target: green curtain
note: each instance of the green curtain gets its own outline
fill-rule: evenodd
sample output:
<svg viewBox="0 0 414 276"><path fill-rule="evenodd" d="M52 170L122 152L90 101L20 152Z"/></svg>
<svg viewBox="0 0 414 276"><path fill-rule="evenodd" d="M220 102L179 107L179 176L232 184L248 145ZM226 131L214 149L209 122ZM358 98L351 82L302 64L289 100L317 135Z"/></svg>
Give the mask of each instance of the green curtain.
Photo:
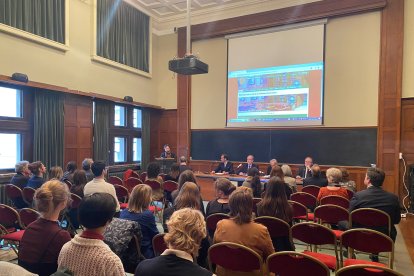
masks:
<svg viewBox="0 0 414 276"><path fill-rule="evenodd" d="M104 161L109 165L109 150L110 152L109 143L109 135L110 117L112 104L110 102L101 100L95 100L94 135L94 144L93 142L94 152L93 156L94 160Z"/></svg>
<svg viewBox="0 0 414 276"><path fill-rule="evenodd" d="M97 0L97 55L129 66L149 73L149 31L150 17L121 0Z"/></svg>
<svg viewBox="0 0 414 276"><path fill-rule="evenodd" d="M40 160L47 168L51 168L53 166L59 166L63 167L64 143L64 100L61 94L47 90L39 89L35 89L34 100L34 118L33 127L34 125L33 158L34 161Z"/></svg>
<svg viewBox="0 0 414 276"><path fill-rule="evenodd" d="M142 149L142 153L141 168L147 168L147 166L150 161L150 131L151 133L150 124L150 110L146 108L142 108L142 130L141 135Z"/></svg>
<svg viewBox="0 0 414 276"><path fill-rule="evenodd" d="M60 43L65 43L65 0L0 0L0 23L29 32Z"/></svg>

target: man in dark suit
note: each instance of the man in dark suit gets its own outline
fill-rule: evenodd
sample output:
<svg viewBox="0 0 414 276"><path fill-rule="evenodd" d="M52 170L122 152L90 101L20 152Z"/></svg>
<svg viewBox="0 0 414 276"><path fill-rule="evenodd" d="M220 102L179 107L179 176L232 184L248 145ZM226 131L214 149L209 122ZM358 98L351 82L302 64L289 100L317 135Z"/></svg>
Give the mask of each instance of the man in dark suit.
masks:
<svg viewBox="0 0 414 276"><path fill-rule="evenodd" d="M397 233L395 225L399 223L401 219L401 213L399 201L397 196L382 189L382 185L384 181L385 177L384 171L378 168L368 168L364 182L367 187L365 190L355 193L353 197L350 202L349 212L353 212L351 211L362 208L372 208L380 210L386 212L390 216L391 220L391 230L390 237L395 241ZM382 227L374 229L388 235L388 231L386 227ZM353 228L357 228L358 225L353 224Z"/></svg>
<svg viewBox="0 0 414 276"><path fill-rule="evenodd" d="M311 176L303 179L303 187L304 187L308 185L313 185L321 187L324 187L328 185L328 180L324 177L321 174L320 168L318 164L314 164L311 168Z"/></svg>
<svg viewBox="0 0 414 276"><path fill-rule="evenodd" d="M259 169L257 165L253 163L254 161L254 156L252 155L248 155L247 158L247 163L241 164L237 167L236 172L237 174L242 175L247 175L247 173L249 169L254 167L258 169Z"/></svg>
<svg viewBox="0 0 414 276"><path fill-rule="evenodd" d="M27 185L29 178L30 172L28 168L29 161L21 161L15 164L15 171L16 173L12 178L10 182L11 184L15 185L21 189L22 189Z"/></svg>
<svg viewBox="0 0 414 276"><path fill-rule="evenodd" d="M229 161L228 160L228 155L224 153L222 155L221 153L220 161L221 161L215 170L212 171L212 173L219 173L230 174L234 174L233 164Z"/></svg>
<svg viewBox="0 0 414 276"><path fill-rule="evenodd" d="M296 178L303 179L307 178L312 176L311 168L313 164L313 159L309 156L305 158L305 161L304 166L300 167L297 175Z"/></svg>
<svg viewBox="0 0 414 276"><path fill-rule="evenodd" d="M173 153L172 153L170 148L168 144L165 144L163 148L164 150L161 154L160 158L176 158L176 155Z"/></svg>
<svg viewBox="0 0 414 276"><path fill-rule="evenodd" d="M269 164L267 168L266 175L270 175L271 171L272 170L274 166L278 165L278 163L276 159L271 159L269 162Z"/></svg>

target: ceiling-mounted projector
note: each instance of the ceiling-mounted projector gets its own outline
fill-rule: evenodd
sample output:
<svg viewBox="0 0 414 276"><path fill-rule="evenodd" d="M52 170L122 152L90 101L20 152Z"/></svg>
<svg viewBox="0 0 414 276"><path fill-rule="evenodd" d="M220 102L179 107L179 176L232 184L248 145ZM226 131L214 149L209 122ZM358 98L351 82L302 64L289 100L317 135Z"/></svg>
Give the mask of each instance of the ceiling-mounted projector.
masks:
<svg viewBox="0 0 414 276"><path fill-rule="evenodd" d="M199 60L196 56L192 55L189 55L179 59L170 60L169 63L169 70L170 70L178 74L187 75L191 75L208 73L208 64L205 63Z"/></svg>

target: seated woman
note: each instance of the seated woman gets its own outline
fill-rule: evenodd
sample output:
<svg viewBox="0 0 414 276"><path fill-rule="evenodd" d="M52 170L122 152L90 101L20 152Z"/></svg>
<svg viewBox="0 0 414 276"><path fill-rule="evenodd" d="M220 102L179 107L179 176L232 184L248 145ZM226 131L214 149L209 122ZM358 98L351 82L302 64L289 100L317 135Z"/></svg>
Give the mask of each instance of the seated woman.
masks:
<svg viewBox="0 0 414 276"><path fill-rule="evenodd" d="M75 194L82 198L84 197L84 195L83 191L85 186L87 182L87 178L86 173L84 170L75 170L75 171L73 175L73 180L71 190L70 188L71 193Z"/></svg>
<svg viewBox="0 0 414 276"><path fill-rule="evenodd" d="M85 228L81 235L76 235L72 240L64 245L59 255L58 262L59 268L67 268L75 275L101 276L102 275L125 275L125 273L121 260L103 241L103 234L107 225L110 223L116 211L117 204L113 196L107 193L94 193L83 198L79 206L79 222Z"/></svg>
<svg viewBox="0 0 414 276"><path fill-rule="evenodd" d="M285 175L284 175L283 171L280 166L277 165L273 167L271 173L270 172L270 177L278 177L283 180L284 180ZM292 188L290 185L285 182L284 181L285 185L284 184L286 196L289 200L290 198L291 193L292 195L293 189L296 189L296 187Z"/></svg>
<svg viewBox="0 0 414 276"><path fill-rule="evenodd" d="M178 163L173 163L171 166L169 173L166 175L165 176L164 180L166 181L168 180L178 182L178 181L180 174L180 168Z"/></svg>
<svg viewBox="0 0 414 276"><path fill-rule="evenodd" d="M326 173L326 176L328 181L328 185L329 186L320 188L319 193L317 199L318 203L324 197L332 195L336 195L341 196L348 199L348 193L346 189L341 187L342 186L338 183L342 180L342 175L341 171L337 168L329 168Z"/></svg>
<svg viewBox="0 0 414 276"><path fill-rule="evenodd" d="M293 211L291 206L288 202L285 191L285 182L278 177L273 177L269 179L267 184L267 188L264 194L263 200L257 204L257 210L258 216L269 216L277 218L282 220L286 222L290 225L292 225L293 215ZM274 247L278 251L287 251L294 250L291 242L288 236L282 238L272 239Z"/></svg>
<svg viewBox="0 0 414 276"><path fill-rule="evenodd" d="M63 169L59 166L56 166L52 167L49 171L49 180L55 179L57 180L61 180L63 176Z"/></svg>
<svg viewBox="0 0 414 276"><path fill-rule="evenodd" d="M283 181L288 184L291 189L293 193L297 192L297 188L296 179L291 176L293 176L292 173L290 166L286 164L285 164L281 166L281 169L284 175Z"/></svg>
<svg viewBox="0 0 414 276"><path fill-rule="evenodd" d="M246 246L255 251L265 260L271 254L275 252L272 243L269 233L266 227L260 224L253 222L252 217L253 198L251 192L244 187L238 187L230 196L230 200L229 202L231 219L224 219L218 222L214 237L214 243L223 242L231 242L240 244ZM217 267L217 275L238 275L237 272L225 270L223 268ZM260 275L259 271L253 275Z"/></svg>
<svg viewBox="0 0 414 276"><path fill-rule="evenodd" d="M138 222L140 225L142 234L142 238L140 247L141 249L141 253L147 258L153 258L154 254L152 245L152 241L153 237L159 233L159 232L156 226L155 218L154 214L150 211L148 209L151 202L152 194L152 190L149 186L144 184L139 185L135 186L131 193L128 203L128 209L121 210L120 218Z"/></svg>
<svg viewBox="0 0 414 276"><path fill-rule="evenodd" d="M210 271L200 267L193 262L199 251L201 241L206 238L206 227L203 216L199 211L189 208L184 208L174 212L167 224L168 226L168 232L164 238L168 248L159 256L155 258L142 261L137 267L135 273L136 276L147 275L157 276L192 275L202 276L213 275Z"/></svg>
<svg viewBox="0 0 414 276"><path fill-rule="evenodd" d="M60 212L66 208L69 197L68 187L57 180L52 180L43 184L35 193L34 198L36 209L40 212L41 216L34 222L30 224L23 235L20 245L18 260L18 264L33 273L41 275L49 275L57 270L57 264L59 253L63 245L71 239L69 232L63 230L59 227L58 220Z"/></svg>
<svg viewBox="0 0 414 276"><path fill-rule="evenodd" d="M342 174L342 179L339 184L340 184L342 188L345 188L353 192L356 192L356 185L355 181L349 179L349 174L346 168L340 168L340 170Z"/></svg>
<svg viewBox="0 0 414 276"><path fill-rule="evenodd" d="M184 184L184 183L189 182L195 183L197 184L194 174L191 170L184 170L180 175L178 181L178 190L173 191L171 194L173 201L174 201L178 194Z"/></svg>
<svg viewBox="0 0 414 276"><path fill-rule="evenodd" d="M72 184L73 182L73 175L76 169L77 169L77 165L75 161L70 161L67 163L66 170L63 175L62 180L69 180Z"/></svg>
<svg viewBox="0 0 414 276"><path fill-rule="evenodd" d="M41 161L35 161L37 162L30 163L28 166L28 167L32 174L28 182L27 187L32 187L30 188L36 189L40 188L45 181L43 178L43 176L46 172L46 168Z"/></svg>
<svg viewBox="0 0 414 276"><path fill-rule="evenodd" d="M237 188L226 178L219 178L215 181L215 185L216 199L211 201L207 204L206 211L206 216L208 216L215 213L226 213L226 214L230 212L230 209L228 203L230 194Z"/></svg>
<svg viewBox="0 0 414 276"><path fill-rule="evenodd" d="M156 190L153 190L153 200L157 201L162 199L164 196L163 184L163 180L161 176L159 176L160 172L160 167L157 163L153 162L151 163L149 163L147 167L147 175L146 180L154 180L158 181L161 185L160 189Z"/></svg>
<svg viewBox="0 0 414 276"><path fill-rule="evenodd" d="M253 196L256 198L260 198L263 192L264 188L260 180L259 171L256 167L253 167L248 170L248 172L247 177L243 183L242 186L246 187L251 188L253 192Z"/></svg>

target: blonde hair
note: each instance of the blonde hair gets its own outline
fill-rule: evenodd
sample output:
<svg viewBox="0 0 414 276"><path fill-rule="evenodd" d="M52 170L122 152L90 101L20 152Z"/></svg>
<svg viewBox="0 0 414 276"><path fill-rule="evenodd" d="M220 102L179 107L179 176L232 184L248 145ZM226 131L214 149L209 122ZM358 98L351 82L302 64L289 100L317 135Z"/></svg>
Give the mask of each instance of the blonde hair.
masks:
<svg viewBox="0 0 414 276"><path fill-rule="evenodd" d="M191 182L185 182L178 194L175 200L175 206L176 210L188 207L188 208L192 208L198 210L200 209L200 192L198 187L195 183Z"/></svg>
<svg viewBox="0 0 414 276"><path fill-rule="evenodd" d="M49 180L56 179L56 180L60 180L63 176L63 169L59 166L56 166L52 167L49 171Z"/></svg>
<svg viewBox="0 0 414 276"><path fill-rule="evenodd" d="M197 256L200 245L202 239L206 237L206 226L204 218L200 211L188 208L184 208L174 212L168 222L167 221L168 232L165 236L164 239L168 246L170 248L184 251L194 256Z"/></svg>
<svg viewBox="0 0 414 276"><path fill-rule="evenodd" d="M128 211L138 213L142 212L147 209L151 202L152 195L152 191L151 187L145 184L140 184L136 186L135 186L132 191L128 202Z"/></svg>
<svg viewBox="0 0 414 276"><path fill-rule="evenodd" d="M329 168L326 173L326 176L329 182L332 183L339 183L342 179L342 172L337 168Z"/></svg>
<svg viewBox="0 0 414 276"><path fill-rule="evenodd" d="M46 217L52 214L55 210L59 204L68 200L70 196L70 193L67 186L58 180L51 180L44 183L40 188L35 191L34 200L36 208L42 215Z"/></svg>
<svg viewBox="0 0 414 276"><path fill-rule="evenodd" d="M290 166L286 164L285 164L281 166L282 171L284 175L284 176L291 177L292 177L292 172Z"/></svg>

